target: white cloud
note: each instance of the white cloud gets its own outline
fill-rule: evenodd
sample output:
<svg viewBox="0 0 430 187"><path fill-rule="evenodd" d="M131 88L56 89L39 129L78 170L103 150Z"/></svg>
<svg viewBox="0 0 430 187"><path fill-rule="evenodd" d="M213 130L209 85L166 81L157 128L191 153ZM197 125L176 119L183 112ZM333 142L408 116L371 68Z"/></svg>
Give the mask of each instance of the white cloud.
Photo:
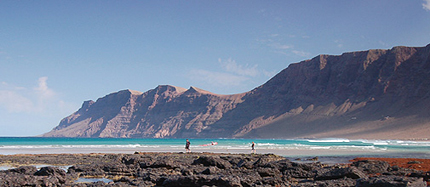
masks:
<svg viewBox="0 0 430 187"><path fill-rule="evenodd" d="M1 82L0 87L0 108L4 108L9 112L16 113L39 114L50 115L50 113L63 112L65 107L70 107L70 105L59 99L56 92L50 88L49 88L47 83L48 77L40 77L38 80L38 85L31 89L23 87L13 85L6 82Z"/></svg>
<svg viewBox="0 0 430 187"><path fill-rule="evenodd" d="M191 78L195 80L199 80L211 85L212 86L221 87L238 86L242 84L249 79L248 77L235 75L229 73L217 72L212 72L212 71L193 69L195 70L191 70L190 74Z"/></svg>
<svg viewBox="0 0 430 187"><path fill-rule="evenodd" d="M60 94L55 91L48 86L48 77L40 77L37 81L33 81L35 86L26 86L24 87L15 85L9 82L0 82L0 119L3 121L0 124L0 128L7 129L7 130L2 131L0 135L12 136L33 135L41 134L48 131L57 124L61 119L75 111L79 105L63 101Z"/></svg>
<svg viewBox="0 0 430 187"><path fill-rule="evenodd" d="M0 107L3 107L7 109L7 111L12 112L30 112L33 110L34 106L33 102L29 99L21 94L19 91L15 90L0 90Z"/></svg>
<svg viewBox="0 0 430 187"><path fill-rule="evenodd" d="M281 44L279 43L271 43L267 45L275 49L282 50L294 48L293 47L292 45Z"/></svg>
<svg viewBox="0 0 430 187"><path fill-rule="evenodd" d="M251 66L250 68L248 64L244 66L237 64L235 60L233 60L230 58L226 60L221 60L223 59L219 58L218 61L221 65L221 66L225 71L233 73L238 75L245 76L249 76L254 77L258 75L259 73L258 68L257 70L257 65Z"/></svg>
<svg viewBox="0 0 430 187"><path fill-rule="evenodd" d="M266 9L262 9L257 12L261 13L265 13L266 11Z"/></svg>
<svg viewBox="0 0 430 187"><path fill-rule="evenodd" d="M279 71L270 71L262 70L262 73L267 77L271 77L275 76L278 72Z"/></svg>
<svg viewBox="0 0 430 187"><path fill-rule="evenodd" d="M300 56L305 57L309 57L310 55L310 53L308 52L303 51L293 50L292 52L297 55Z"/></svg>
<svg viewBox="0 0 430 187"><path fill-rule="evenodd" d="M379 40L381 41L378 41L379 44L385 47L389 47L390 45L389 46L386 42Z"/></svg>
<svg viewBox="0 0 430 187"><path fill-rule="evenodd" d="M424 3L422 4L423 8L427 11L430 11L430 0L424 0Z"/></svg>
<svg viewBox="0 0 430 187"><path fill-rule="evenodd" d="M189 70L188 77L189 78L196 82L192 84L204 84L210 87L223 88L231 88L235 89L239 88L245 88L254 86L255 82L259 82L261 80L265 80L269 77L273 76L276 72L271 72L258 68L258 65L243 65L238 63L231 58L225 59L218 58L218 64L220 69L221 70L217 71L198 69Z"/></svg>
<svg viewBox="0 0 430 187"><path fill-rule="evenodd" d="M340 49L341 48L343 47L343 40L336 40L334 41Z"/></svg>
<svg viewBox="0 0 430 187"><path fill-rule="evenodd" d="M40 77L38 80L38 87L34 88L34 90L38 93L41 98L47 99L51 98L55 96L55 92L49 88L48 87L47 83L48 77Z"/></svg>
<svg viewBox="0 0 430 187"><path fill-rule="evenodd" d="M266 37L266 38L256 40L259 44L265 47L268 47L273 53L285 55L285 56L296 55L303 57L309 57L310 53L308 52L300 51L295 48L295 46L284 42L291 39L289 38L297 38L297 36L295 35L290 34L290 35L283 36L279 34L271 34L267 36ZM310 37L306 35L302 35L301 38L305 39L310 38ZM338 43L338 47L343 47L343 45Z"/></svg>

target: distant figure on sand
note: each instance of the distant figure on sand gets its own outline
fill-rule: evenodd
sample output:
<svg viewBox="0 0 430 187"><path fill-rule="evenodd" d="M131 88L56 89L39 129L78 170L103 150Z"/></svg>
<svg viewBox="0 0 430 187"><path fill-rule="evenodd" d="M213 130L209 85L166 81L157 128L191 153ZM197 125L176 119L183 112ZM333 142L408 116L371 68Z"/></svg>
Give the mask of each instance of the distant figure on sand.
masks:
<svg viewBox="0 0 430 187"><path fill-rule="evenodd" d="M185 145L186 152L191 152L190 149L190 142L187 138L186 140L186 147Z"/></svg>
<svg viewBox="0 0 430 187"><path fill-rule="evenodd" d="M253 141L251 146L252 148L252 152L250 152L255 154L256 152L255 147L255 143Z"/></svg>

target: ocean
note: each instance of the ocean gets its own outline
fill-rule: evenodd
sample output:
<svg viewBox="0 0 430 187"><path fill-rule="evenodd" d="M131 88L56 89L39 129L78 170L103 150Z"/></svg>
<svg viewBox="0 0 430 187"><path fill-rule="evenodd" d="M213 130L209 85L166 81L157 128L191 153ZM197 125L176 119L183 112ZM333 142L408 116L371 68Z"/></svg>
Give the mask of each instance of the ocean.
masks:
<svg viewBox="0 0 430 187"><path fill-rule="evenodd" d="M319 156L320 158L329 157L350 157L363 156L386 157L430 158L430 141L379 140L359 140L337 139L190 139L191 143L191 151L196 152L235 153L246 154L251 153L251 145L254 141L257 153L266 154L271 153L287 157L310 157ZM33 137L0 137L0 154L4 155L17 154L49 154L72 153L123 153L146 152L185 152L185 139L145 139L123 138L55 138Z"/></svg>

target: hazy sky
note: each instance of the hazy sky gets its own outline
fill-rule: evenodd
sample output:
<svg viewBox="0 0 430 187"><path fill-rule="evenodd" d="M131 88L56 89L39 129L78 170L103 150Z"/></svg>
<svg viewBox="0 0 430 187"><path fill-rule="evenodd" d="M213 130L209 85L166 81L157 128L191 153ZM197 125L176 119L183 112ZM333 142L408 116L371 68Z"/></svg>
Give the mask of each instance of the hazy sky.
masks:
<svg viewBox="0 0 430 187"><path fill-rule="evenodd" d="M138 90L144 92L157 86L167 84L187 88L194 86L219 94L234 94L248 91L262 84L290 64L311 58L319 54L339 55L344 52L373 49L387 49L397 46L424 46L430 43L430 0L299 0L251 1L231 0L183 1L177 0L167 1L78 1L24 1L2 0L0 7L0 136L25 136L42 134L57 126L60 120L76 111L85 100L95 100L110 93L126 89Z"/></svg>

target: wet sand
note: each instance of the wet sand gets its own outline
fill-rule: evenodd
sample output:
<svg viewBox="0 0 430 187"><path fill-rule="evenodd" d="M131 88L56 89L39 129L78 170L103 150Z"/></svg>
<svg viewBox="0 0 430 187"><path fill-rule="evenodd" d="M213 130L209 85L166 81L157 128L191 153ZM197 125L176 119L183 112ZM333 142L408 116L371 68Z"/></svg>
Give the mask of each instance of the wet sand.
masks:
<svg viewBox="0 0 430 187"><path fill-rule="evenodd" d="M131 154L135 152L172 152L174 153L185 152L185 149L181 148L131 148L127 147L121 148L58 148L54 147L50 148L4 148L0 148L0 155L29 154L77 154L100 153L116 153ZM257 148L256 150L258 154L274 154L286 157L331 156L364 156L390 157L389 155L397 155L408 154L404 152L369 150L360 150L340 149L336 150L328 149L265 149ZM251 149L213 149L202 147L191 147L191 151L195 153L200 153L204 152L213 153L248 154L251 153ZM426 156L430 158L430 154ZM411 153L409 154L413 155L415 154Z"/></svg>
<svg viewBox="0 0 430 187"><path fill-rule="evenodd" d="M390 150L376 150L368 149L370 150L358 149L354 150L348 149L299 149L263 149L257 147L257 154L273 154L285 157L293 161L305 163L308 162L312 162L312 158L317 157L319 162L326 164L339 164L350 163L350 160L359 157L399 158L426 158L430 159L430 155L426 153L397 152ZM10 148L0 147L0 155L9 155L26 154L35 155L40 154L44 155L49 154L89 154L93 153L98 154L132 154L136 152L157 153L178 153L185 152L185 148L181 147L164 147L158 148L154 147L142 148L125 147L107 148L79 148L55 147L33 148ZM192 146L191 149L192 153L203 153L236 154L251 154L251 149L211 149L210 147Z"/></svg>

